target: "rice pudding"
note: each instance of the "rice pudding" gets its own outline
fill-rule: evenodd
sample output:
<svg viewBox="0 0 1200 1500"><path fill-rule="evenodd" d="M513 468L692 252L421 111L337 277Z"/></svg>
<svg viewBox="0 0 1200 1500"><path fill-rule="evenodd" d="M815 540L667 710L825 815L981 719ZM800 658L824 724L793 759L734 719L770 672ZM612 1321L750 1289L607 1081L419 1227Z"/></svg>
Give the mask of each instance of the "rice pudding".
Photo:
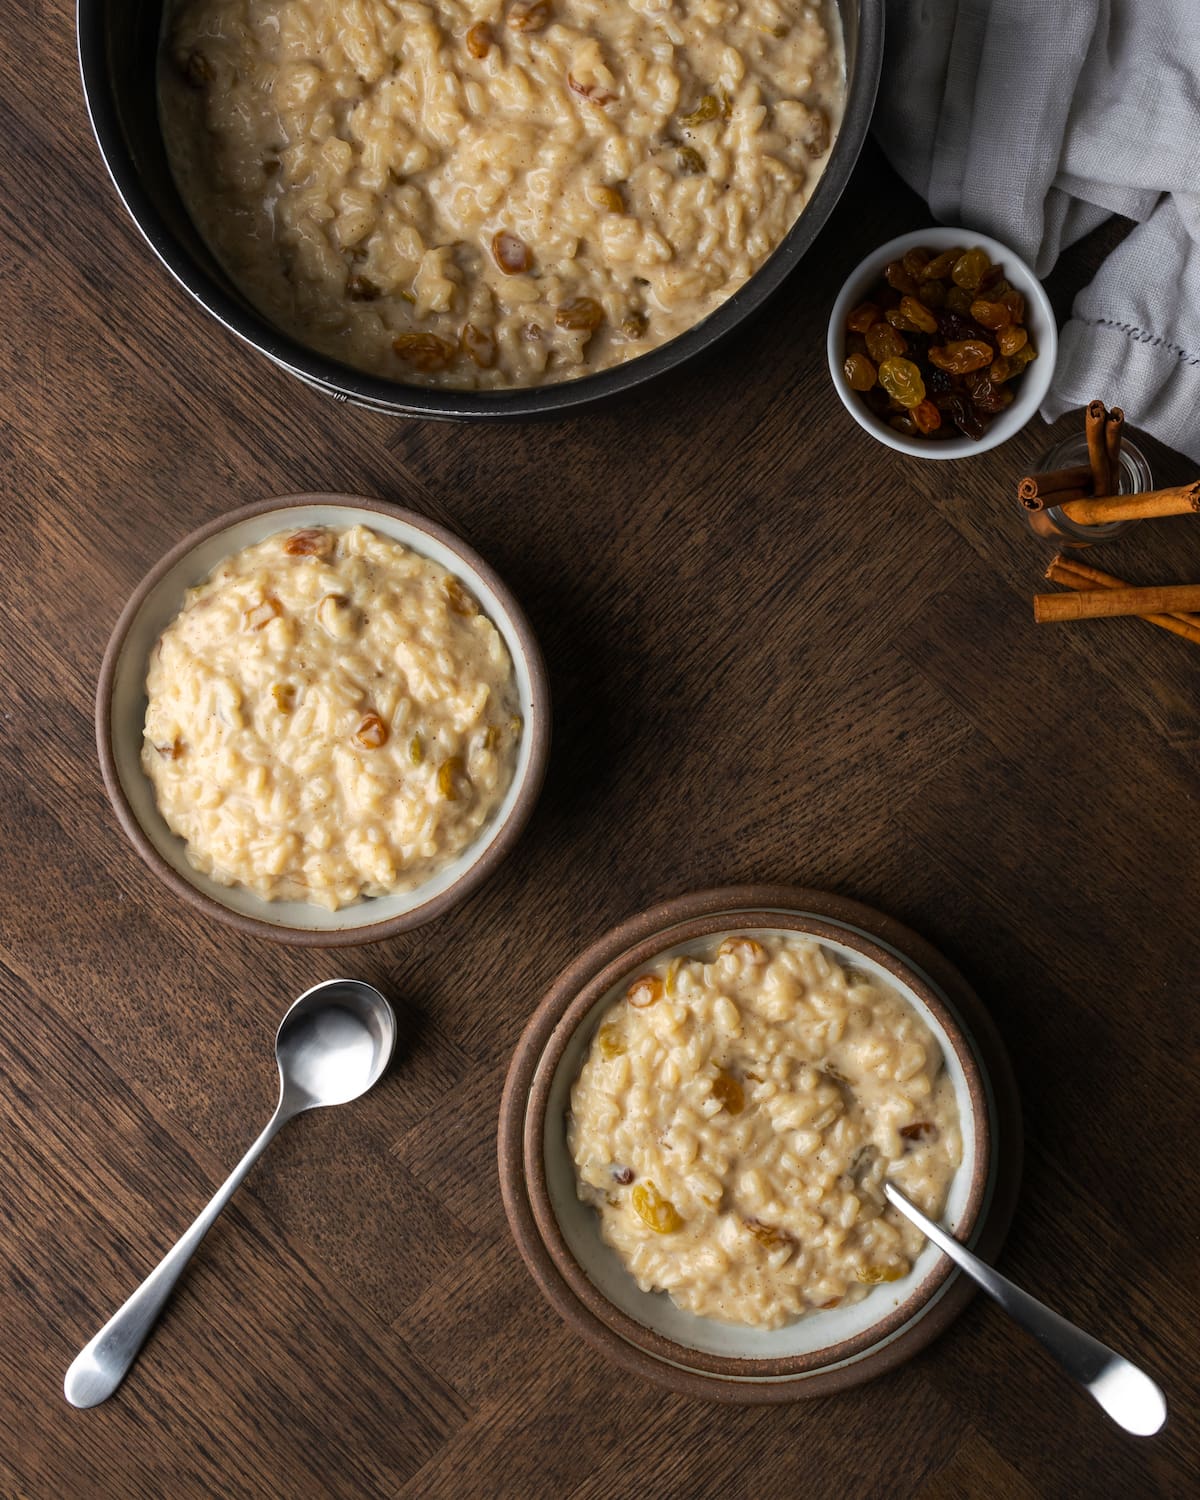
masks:
<svg viewBox="0 0 1200 1500"><path fill-rule="evenodd" d="M462 854L497 812L513 779L522 730L512 661L499 632L460 580L437 563L361 525L341 531L321 528L279 532L225 560L195 589L154 647L148 669L142 763L167 826L186 842L189 863L221 884L240 886L267 900L302 900L333 910L357 900L413 888Z"/></svg>
<svg viewBox="0 0 1200 1500"><path fill-rule="evenodd" d="M598 1210L601 1233L644 1291L666 1291L680 1309L722 1321L772 1329L813 1311L858 1301L876 1285L906 1277L925 1238L882 1198L881 1183L888 1176L928 1215L939 1217L962 1152L957 1105L937 1041L909 1004L896 991L843 966L814 940L789 935L741 932L711 941L707 957L667 957L639 973L602 1017L572 1093L567 1132L580 1197Z"/></svg>
<svg viewBox="0 0 1200 1500"><path fill-rule="evenodd" d="M382 377L437 386L490 389L563 380L617 364L674 338L719 306L768 258L807 203L826 164L844 106L844 57L839 15L833 0L175 0L166 10L159 80L160 117L173 174L193 220L233 281L266 318L323 354Z"/></svg>

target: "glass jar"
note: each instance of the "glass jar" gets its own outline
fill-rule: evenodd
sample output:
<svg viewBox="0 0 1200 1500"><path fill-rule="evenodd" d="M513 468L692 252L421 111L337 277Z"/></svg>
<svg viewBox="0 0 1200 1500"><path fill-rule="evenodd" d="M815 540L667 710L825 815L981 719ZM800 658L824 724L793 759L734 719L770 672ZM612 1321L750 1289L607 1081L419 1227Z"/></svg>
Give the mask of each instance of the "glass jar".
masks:
<svg viewBox="0 0 1200 1500"><path fill-rule="evenodd" d="M1115 538L1135 522L1119 521L1088 525L1072 521L1058 505L1048 505L1043 513L1050 526L1037 532L1054 545L1086 546ZM1117 492L1124 495L1143 493L1154 489L1153 477L1147 457L1128 437L1123 435L1120 453L1120 480ZM1067 467L1086 466L1089 461L1086 435L1079 434L1061 442L1042 457L1038 465L1038 472L1053 472ZM1047 534L1051 528L1060 535L1054 536Z"/></svg>

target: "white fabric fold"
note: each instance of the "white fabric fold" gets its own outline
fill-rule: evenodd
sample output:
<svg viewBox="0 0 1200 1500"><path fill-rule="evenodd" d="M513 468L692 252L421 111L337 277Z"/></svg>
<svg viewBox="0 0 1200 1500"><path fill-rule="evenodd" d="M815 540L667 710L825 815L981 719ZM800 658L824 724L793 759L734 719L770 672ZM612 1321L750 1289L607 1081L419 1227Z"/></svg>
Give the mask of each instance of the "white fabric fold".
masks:
<svg viewBox="0 0 1200 1500"><path fill-rule="evenodd" d="M941 221L979 230L1009 245L1045 277L1063 250L1115 213L1138 222L1078 297L1061 337L1059 362L1043 414L1048 421L1096 396L1123 406L1130 422L1200 461L1200 0L888 0L885 64L874 130L890 160Z"/></svg>

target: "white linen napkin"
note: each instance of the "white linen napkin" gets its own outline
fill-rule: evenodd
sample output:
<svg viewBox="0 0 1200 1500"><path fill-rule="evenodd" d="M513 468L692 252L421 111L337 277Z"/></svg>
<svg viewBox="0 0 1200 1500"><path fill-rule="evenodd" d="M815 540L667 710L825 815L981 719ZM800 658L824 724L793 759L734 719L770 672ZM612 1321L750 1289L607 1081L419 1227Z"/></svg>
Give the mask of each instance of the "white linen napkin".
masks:
<svg viewBox="0 0 1200 1500"><path fill-rule="evenodd" d="M978 229L1010 245L1044 277L1066 247L1115 213L1138 221L1075 301L1072 318L1061 334L1058 366L1041 414L1048 422L1095 397L1123 406L1129 422L1200 462L1200 0L887 0L885 59L874 131L896 169L928 202L937 220Z"/></svg>

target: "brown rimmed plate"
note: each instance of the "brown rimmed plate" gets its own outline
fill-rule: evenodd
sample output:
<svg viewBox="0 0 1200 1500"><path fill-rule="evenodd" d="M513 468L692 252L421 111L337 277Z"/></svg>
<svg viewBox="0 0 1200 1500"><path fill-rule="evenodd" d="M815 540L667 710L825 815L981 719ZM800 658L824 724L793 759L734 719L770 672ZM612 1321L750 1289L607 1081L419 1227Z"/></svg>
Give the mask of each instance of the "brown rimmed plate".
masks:
<svg viewBox="0 0 1200 1500"><path fill-rule="evenodd" d="M984 1257L995 1257L1010 1221L1020 1170L1020 1121L1015 1086L1004 1049L984 1008L957 970L912 931L862 904L822 892L778 886L745 886L687 895L639 914L604 936L563 972L536 1010L517 1047L505 1086L499 1128L500 1177L505 1206L518 1246L541 1290L572 1327L621 1366L685 1394L739 1402L781 1402L830 1393L872 1378L912 1356L949 1324L973 1293L943 1255L928 1246L906 1281L882 1287L851 1308L799 1320L781 1339L682 1313L665 1296L642 1293L600 1239L595 1214L575 1199L573 1170L565 1142L565 1101L601 1013L635 971L654 957L706 942L730 931L781 931L809 935L901 993L938 1035L959 1098L965 1157L952 1186L946 1221Z"/></svg>
<svg viewBox="0 0 1200 1500"><path fill-rule="evenodd" d="M527 617L506 585L482 558L446 528L412 512L373 499L337 494L301 494L266 500L222 515L185 537L152 568L134 592L117 620L103 660L96 697L96 733L101 772L118 820L139 855L168 888L205 914L250 933L283 942L327 947L372 942L405 931L442 914L482 882L509 852L530 816L544 778L551 735L549 688L541 652ZM269 902L240 887L224 887L191 867L182 841L171 832L157 810L152 786L139 765L146 703L144 685L149 654L162 631L180 609L187 589L201 582L220 560L281 530L317 526L344 528L362 524L441 564L465 582L502 635L513 662L524 729L513 781L498 811L470 845L446 867L411 890L362 900L333 912L303 902Z"/></svg>

